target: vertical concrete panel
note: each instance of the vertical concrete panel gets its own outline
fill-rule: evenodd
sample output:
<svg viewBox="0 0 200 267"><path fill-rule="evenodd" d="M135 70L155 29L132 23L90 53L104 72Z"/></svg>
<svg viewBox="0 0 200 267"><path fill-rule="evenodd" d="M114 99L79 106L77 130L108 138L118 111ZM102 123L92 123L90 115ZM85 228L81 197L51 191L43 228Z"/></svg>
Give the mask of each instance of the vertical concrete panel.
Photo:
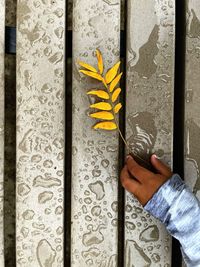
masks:
<svg viewBox="0 0 200 267"><path fill-rule="evenodd" d="M163 161L171 165L172 155L173 127L173 93L174 71L174 53L175 23L175 1L164 1L128 0L128 7L127 72L126 129L127 139L133 151L144 158L146 158L154 152L161 157ZM171 266L171 239L161 224L147 213L143 211L141 207L131 194L126 193L125 202L125 266Z"/></svg>
<svg viewBox="0 0 200 267"><path fill-rule="evenodd" d="M0 266L4 267L4 237L3 216L3 209L4 203L3 199L4 195L3 187L4 179L4 59L5 53L4 55L5 47L5 2L4 0L0 0L0 22L1 20L0 29L0 67L1 65L0 72Z"/></svg>
<svg viewBox="0 0 200 267"><path fill-rule="evenodd" d="M16 232L17 266L29 267L44 266L50 266L63 267L63 206L64 166L64 49L65 15L65 0L52 1L48 0L40 1L27 1L19 0L17 8L17 125L17 173L16 196Z"/></svg>
<svg viewBox="0 0 200 267"><path fill-rule="evenodd" d="M72 159L72 229L71 252L72 258L71 262L73 267L98 266L117 266L117 207L118 175L118 133L114 132L96 131L91 128L96 122L87 115L90 113L89 106L95 99L86 95L86 93L89 89L102 86L95 81L78 73L77 59L79 59L95 66L97 64L95 54L95 49L99 48L103 55L106 70L112 66L119 58L120 22L120 0L101 1L91 0L83 0L81 1L74 1L73 18L73 111L72 118L73 122L72 133L73 138Z"/></svg>
<svg viewBox="0 0 200 267"><path fill-rule="evenodd" d="M200 79L200 17L200 2L197 0L186 0L187 5L186 16L187 20L186 45L186 58L185 93L185 135L185 149L184 154L185 162L184 171L185 181L193 191L199 200L200 198L200 145L199 141L200 135L200 93L199 89ZM186 267L185 263L183 262L182 266Z"/></svg>
<svg viewBox="0 0 200 267"><path fill-rule="evenodd" d="M197 0L187 0L187 24L186 47L186 59L185 96L185 180L199 199L200 199L200 145L199 141L200 133L200 92L199 88L200 80L200 18L200 2Z"/></svg>

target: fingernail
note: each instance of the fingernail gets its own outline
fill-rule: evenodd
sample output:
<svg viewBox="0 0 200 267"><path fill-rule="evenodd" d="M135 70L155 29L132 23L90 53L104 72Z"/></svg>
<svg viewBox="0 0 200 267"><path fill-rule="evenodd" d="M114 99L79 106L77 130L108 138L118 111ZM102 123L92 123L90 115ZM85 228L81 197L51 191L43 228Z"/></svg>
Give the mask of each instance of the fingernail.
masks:
<svg viewBox="0 0 200 267"><path fill-rule="evenodd" d="M152 156L157 159L158 159L158 156L155 154L152 155Z"/></svg>
<svg viewBox="0 0 200 267"><path fill-rule="evenodd" d="M132 159L131 155L127 155L126 158L126 160L131 159Z"/></svg>

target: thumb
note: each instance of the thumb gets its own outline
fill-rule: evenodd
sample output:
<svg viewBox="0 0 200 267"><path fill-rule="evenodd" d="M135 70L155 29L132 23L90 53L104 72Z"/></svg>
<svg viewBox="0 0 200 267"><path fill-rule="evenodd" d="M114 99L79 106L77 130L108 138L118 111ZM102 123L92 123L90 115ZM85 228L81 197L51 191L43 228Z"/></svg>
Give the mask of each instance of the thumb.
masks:
<svg viewBox="0 0 200 267"><path fill-rule="evenodd" d="M154 153L151 157L151 163L156 170L161 174L169 178L172 174L172 173L169 167L165 164L159 160L155 154Z"/></svg>

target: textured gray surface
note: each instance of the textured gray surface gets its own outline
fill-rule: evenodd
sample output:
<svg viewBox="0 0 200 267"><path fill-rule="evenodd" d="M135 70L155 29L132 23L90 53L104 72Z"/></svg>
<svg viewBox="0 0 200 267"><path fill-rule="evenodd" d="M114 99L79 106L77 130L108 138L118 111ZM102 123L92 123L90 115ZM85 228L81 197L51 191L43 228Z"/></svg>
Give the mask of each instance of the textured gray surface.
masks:
<svg viewBox="0 0 200 267"><path fill-rule="evenodd" d="M101 1L91 0L92 1L84 0L81 1L74 1L73 22L73 119L72 135L73 137L72 160L72 236L71 245L72 267L101 266L117 266L117 205L118 171L118 136L117 132L96 131L91 128L95 121L87 116L90 113L89 106L95 99L86 95L86 93L89 89L101 86L93 80L78 73L77 59L96 65L96 59L94 54L96 47L102 51L104 58L105 68L111 67L119 58L120 22L120 0Z"/></svg>
<svg viewBox="0 0 200 267"><path fill-rule="evenodd" d="M52 266L59 267L63 266L63 202L64 170L64 39L65 17L65 1L60 0L56 1L32 1L18 1L17 12L17 86L17 174L16 197L16 236L17 258L17 266L27 267Z"/></svg>
<svg viewBox="0 0 200 267"><path fill-rule="evenodd" d="M5 42L4 38L5 26L5 2L4 0L0 0L0 22L1 20L0 29L0 67L1 65L0 72L0 266L4 267L4 244L3 217L3 207L4 203L3 199L4 193L3 189L4 173L4 50Z"/></svg>
<svg viewBox="0 0 200 267"><path fill-rule="evenodd" d="M173 98L174 66L174 54L175 10L174 1L164 1L128 0L128 20L127 75L127 96L126 103L127 139L133 151L144 158L154 152L163 159L167 163L171 165L173 132ZM148 214L143 211L138 203L131 194L126 193L125 220L125 266L170 266L171 258L171 240L169 236L162 225Z"/></svg>
<svg viewBox="0 0 200 267"><path fill-rule="evenodd" d="M187 27L186 50L186 70L185 87L186 85L185 94L185 159L185 180L193 190L197 197L200 198L200 154L200 144L199 140L200 136L200 92L199 88L200 80L200 2L197 0L187 0Z"/></svg>
<svg viewBox="0 0 200 267"><path fill-rule="evenodd" d="M200 80L200 4L199 0L186 0L187 6L187 25L186 48L186 66L185 89L185 152L185 169L184 167L185 175L185 181L190 187L198 198L200 199L200 144L199 140L200 136L200 92L199 88ZM185 266L184 262L182 266Z"/></svg>

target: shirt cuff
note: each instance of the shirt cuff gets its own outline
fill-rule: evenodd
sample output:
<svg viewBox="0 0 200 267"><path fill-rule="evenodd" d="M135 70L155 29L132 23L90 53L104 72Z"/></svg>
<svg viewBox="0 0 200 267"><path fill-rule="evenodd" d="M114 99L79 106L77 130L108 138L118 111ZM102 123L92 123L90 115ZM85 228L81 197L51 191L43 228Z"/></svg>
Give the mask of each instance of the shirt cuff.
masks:
<svg viewBox="0 0 200 267"><path fill-rule="evenodd" d="M144 209L160 220L162 222L167 224L166 219L167 221L166 215L168 211L172 204L186 186L185 184L178 174L173 174L171 178L164 183L153 196L147 203L144 207Z"/></svg>

